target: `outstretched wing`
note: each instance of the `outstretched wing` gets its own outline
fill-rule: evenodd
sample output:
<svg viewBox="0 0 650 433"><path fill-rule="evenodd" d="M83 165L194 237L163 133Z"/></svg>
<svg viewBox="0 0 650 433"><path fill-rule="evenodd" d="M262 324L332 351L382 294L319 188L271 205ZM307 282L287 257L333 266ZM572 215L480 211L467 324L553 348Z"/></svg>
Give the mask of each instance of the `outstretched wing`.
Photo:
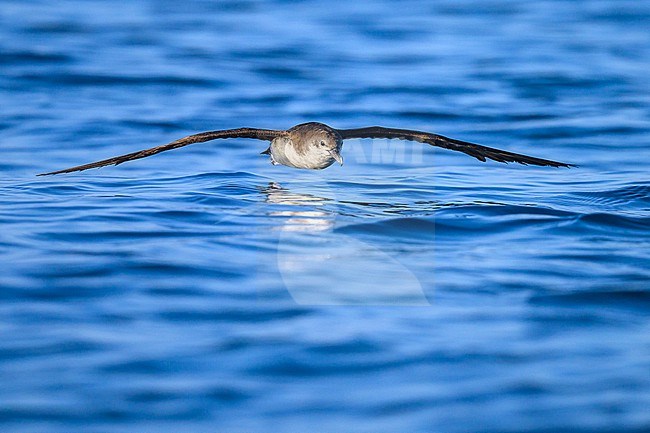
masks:
<svg viewBox="0 0 650 433"><path fill-rule="evenodd" d="M147 157L166 151L186 146L191 144L209 141L217 139L236 138L248 138L262 140L271 141L278 136L284 134L284 131L248 128L233 129L204 132L184 137L170 143L147 149L90 163L56 171L39 174L39 176L51 175L79 171L111 165L117 165L129 161Z"/></svg>
<svg viewBox="0 0 650 433"><path fill-rule="evenodd" d="M573 167L575 165L538 158L506 151L481 145L458 140L431 133L409 130L389 128L375 126L363 128L337 130L343 139L362 138L375 138L398 139L415 141L432 145L451 150L462 152L478 159L484 162L488 159L504 163L515 162L526 165L530 165L560 167Z"/></svg>

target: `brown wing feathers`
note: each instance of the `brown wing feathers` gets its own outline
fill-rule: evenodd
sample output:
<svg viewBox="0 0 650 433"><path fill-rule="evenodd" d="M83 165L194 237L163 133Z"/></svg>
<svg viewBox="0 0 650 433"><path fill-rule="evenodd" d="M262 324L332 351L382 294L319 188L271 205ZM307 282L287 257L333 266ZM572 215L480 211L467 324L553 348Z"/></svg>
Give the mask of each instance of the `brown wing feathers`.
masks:
<svg viewBox="0 0 650 433"><path fill-rule="evenodd" d="M368 138L398 139L415 141L467 154L482 161L489 159L499 162L514 162L526 165L561 167L574 167L574 165L510 152L477 144L462 141L431 133L409 130L374 126L364 128L336 130L343 139ZM287 131L247 128L234 129L204 132L185 137L164 145L61 170L40 174L39 176L67 173L111 165L117 165L129 161L147 157L159 153L196 143L228 138L249 138L270 141L283 134L287 134Z"/></svg>
<svg viewBox="0 0 650 433"><path fill-rule="evenodd" d="M462 152L483 161L490 159L499 162L514 162L526 165L551 166L554 167L571 167L574 165L529 156L453 139L439 135L418 131L380 127L379 126L363 128L338 130L343 139L360 138L381 138L410 140L424 143L451 150Z"/></svg>
<svg viewBox="0 0 650 433"><path fill-rule="evenodd" d="M271 141L276 137L285 132L283 131L249 128L239 128L235 129L214 131L205 132L187 136L167 144L103 160L61 170L39 174L39 176L51 175L79 171L111 165L117 165L129 161L147 157L152 155L192 144L209 141L217 139L234 138L247 138Z"/></svg>

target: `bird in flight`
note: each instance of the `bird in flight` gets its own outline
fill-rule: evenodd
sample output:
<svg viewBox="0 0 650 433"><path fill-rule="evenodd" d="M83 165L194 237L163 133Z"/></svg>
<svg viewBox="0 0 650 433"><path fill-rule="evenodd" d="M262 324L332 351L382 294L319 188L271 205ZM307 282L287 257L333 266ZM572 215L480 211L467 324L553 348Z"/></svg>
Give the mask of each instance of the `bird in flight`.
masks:
<svg viewBox="0 0 650 433"><path fill-rule="evenodd" d="M324 169L336 162L343 164L341 153L343 140L350 139L368 138L409 140L464 153L484 162L488 159L503 163L514 162L526 165L561 167L574 167L574 165L520 154L454 139L432 133L403 129L388 128L376 126L351 129L336 129L318 122L310 122L297 125L287 130L275 130L251 128L241 128L204 132L184 137L167 144L70 168L39 174L41 176L74 172L111 165L116 165L192 144L227 138L245 138L269 141L270 145L262 154L269 155L272 164L304 169Z"/></svg>

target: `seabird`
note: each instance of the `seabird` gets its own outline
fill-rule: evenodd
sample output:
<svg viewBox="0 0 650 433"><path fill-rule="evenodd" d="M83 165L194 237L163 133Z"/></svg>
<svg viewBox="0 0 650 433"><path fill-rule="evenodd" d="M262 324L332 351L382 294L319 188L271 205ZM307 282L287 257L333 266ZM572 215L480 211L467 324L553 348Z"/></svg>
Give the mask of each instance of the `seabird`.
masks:
<svg viewBox="0 0 650 433"><path fill-rule="evenodd" d="M488 159L503 163L514 162L526 165L561 167L574 167L574 165L515 153L454 139L431 133L412 130L389 128L377 126L351 129L336 129L322 123L310 122L297 125L287 130L275 130L251 128L241 128L204 132L184 137L167 144L70 168L39 174L40 176L74 172L111 165L116 165L196 143L206 142L217 139L238 138L246 138L270 141L270 145L262 154L269 155L272 165L283 165L303 169L324 169L336 162L343 164L341 153L343 140L364 138L395 139L414 141L464 153L484 162Z"/></svg>

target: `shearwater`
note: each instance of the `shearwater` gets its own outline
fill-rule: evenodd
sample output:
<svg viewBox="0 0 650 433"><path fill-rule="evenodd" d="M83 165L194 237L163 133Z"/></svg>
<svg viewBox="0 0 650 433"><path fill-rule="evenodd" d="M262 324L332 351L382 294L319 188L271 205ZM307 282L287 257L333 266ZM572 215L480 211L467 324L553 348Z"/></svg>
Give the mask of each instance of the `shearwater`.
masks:
<svg viewBox="0 0 650 433"><path fill-rule="evenodd" d="M336 129L322 123L310 122L297 125L287 130L275 130L252 128L239 128L204 132L184 137L167 144L70 168L39 174L40 176L74 172L111 165L116 165L196 143L205 142L217 139L238 138L245 138L270 141L270 145L262 154L269 155L272 165L283 165L303 169L324 169L336 162L343 164L341 153L343 140L363 138L396 139L414 141L464 153L484 162L488 159L505 163L514 162L526 165L561 167L574 167L574 165L525 155L450 138L437 134L412 130L391 128L376 126L351 129Z"/></svg>

